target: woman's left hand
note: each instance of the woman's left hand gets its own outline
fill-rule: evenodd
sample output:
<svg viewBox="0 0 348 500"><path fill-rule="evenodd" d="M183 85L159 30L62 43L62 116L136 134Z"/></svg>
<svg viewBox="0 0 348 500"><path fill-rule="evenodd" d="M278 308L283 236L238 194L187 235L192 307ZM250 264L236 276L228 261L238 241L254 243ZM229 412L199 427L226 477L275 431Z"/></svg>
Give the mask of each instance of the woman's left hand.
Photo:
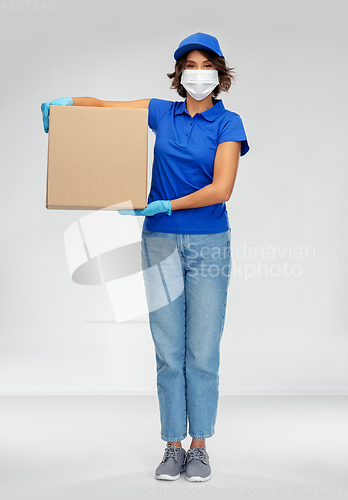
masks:
<svg viewBox="0 0 348 500"><path fill-rule="evenodd" d="M167 215L172 215L171 209L171 205L169 200L159 200L150 203L144 209L128 210L118 210L119 214L124 215L147 216L152 216L159 213L167 213Z"/></svg>

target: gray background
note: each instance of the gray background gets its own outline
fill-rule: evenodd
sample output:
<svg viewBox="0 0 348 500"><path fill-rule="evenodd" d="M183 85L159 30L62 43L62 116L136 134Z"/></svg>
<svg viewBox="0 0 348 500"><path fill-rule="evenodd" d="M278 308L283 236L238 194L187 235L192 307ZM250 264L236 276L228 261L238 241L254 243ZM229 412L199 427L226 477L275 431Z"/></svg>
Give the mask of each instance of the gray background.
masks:
<svg viewBox="0 0 348 500"><path fill-rule="evenodd" d="M45 209L48 135L44 133L40 107L42 102L63 96L90 96L108 100L129 100L154 97L181 101L165 75L174 68L173 53L182 39L198 30L217 36L228 64L236 69L237 79L228 94L220 94L226 108L241 114L251 149L241 160L233 195L227 204L232 230L234 276L230 284L225 328L221 346L220 394L275 393L346 393L348 388L346 286L345 187L347 179L347 154L344 145L347 135L347 36L345 2L291 1L195 1L102 2L56 0L51 11L34 11L32 4L24 3L22 12L8 8L0 10L1 132L1 285L1 337L0 392L5 393L51 392L56 393L92 392L156 393L155 350L146 318L117 325L104 287L76 285L70 278L65 255L63 236L68 226L88 213L83 211L58 211ZM279 248L284 257L261 259L265 271L247 278L246 271L258 268L258 259L243 256L242 248ZM315 249L307 258L295 258L288 253L297 246L303 254L307 246ZM276 273L286 263L294 274ZM153 147L153 133L149 131L149 145Z"/></svg>

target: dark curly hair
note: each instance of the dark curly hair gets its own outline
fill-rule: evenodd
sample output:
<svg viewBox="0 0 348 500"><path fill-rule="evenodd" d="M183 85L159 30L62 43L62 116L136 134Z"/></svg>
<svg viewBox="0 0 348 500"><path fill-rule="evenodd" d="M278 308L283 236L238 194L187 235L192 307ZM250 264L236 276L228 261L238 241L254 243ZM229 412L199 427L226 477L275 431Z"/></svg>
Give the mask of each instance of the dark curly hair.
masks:
<svg viewBox="0 0 348 500"><path fill-rule="evenodd" d="M228 91L235 79L234 73L234 68L229 68L224 58L209 50L199 50L216 68L218 71L219 83L213 91L213 97L216 98L220 93L222 91L228 92ZM185 52L176 62L174 72L166 74L172 80L170 88L176 89L178 93L181 97L186 98L187 94L186 90L181 83L181 75L186 65L187 57L189 52Z"/></svg>

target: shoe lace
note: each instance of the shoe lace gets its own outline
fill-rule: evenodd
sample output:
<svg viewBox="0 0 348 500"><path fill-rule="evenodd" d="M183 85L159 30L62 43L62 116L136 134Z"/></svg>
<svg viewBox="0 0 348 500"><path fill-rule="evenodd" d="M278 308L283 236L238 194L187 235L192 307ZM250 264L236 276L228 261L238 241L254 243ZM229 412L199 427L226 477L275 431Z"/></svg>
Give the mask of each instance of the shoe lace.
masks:
<svg viewBox="0 0 348 500"><path fill-rule="evenodd" d="M168 457L169 458L173 458L178 464L178 458L180 447L170 446L165 449L164 455L162 461L162 463L166 461Z"/></svg>
<svg viewBox="0 0 348 500"><path fill-rule="evenodd" d="M205 456L204 451L205 451L204 448L196 447L193 448L188 450L187 449L186 460L186 465L194 459L198 459L200 460L207 465L209 465Z"/></svg>

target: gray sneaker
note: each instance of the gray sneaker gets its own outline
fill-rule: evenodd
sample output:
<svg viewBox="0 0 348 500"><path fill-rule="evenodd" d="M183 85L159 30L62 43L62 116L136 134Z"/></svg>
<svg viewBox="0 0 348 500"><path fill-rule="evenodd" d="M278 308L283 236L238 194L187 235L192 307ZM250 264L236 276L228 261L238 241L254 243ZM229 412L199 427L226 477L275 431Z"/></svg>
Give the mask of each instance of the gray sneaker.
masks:
<svg viewBox="0 0 348 500"><path fill-rule="evenodd" d="M187 450L186 459L186 479L189 481L205 481L211 479L211 469L210 465L209 456L207 452L204 448L200 447L196 447Z"/></svg>
<svg viewBox="0 0 348 500"><path fill-rule="evenodd" d="M175 447L172 443L166 447L163 458L161 462L157 468L155 472L155 478L162 480L176 480L180 478L180 472L185 471L186 451L180 447Z"/></svg>

